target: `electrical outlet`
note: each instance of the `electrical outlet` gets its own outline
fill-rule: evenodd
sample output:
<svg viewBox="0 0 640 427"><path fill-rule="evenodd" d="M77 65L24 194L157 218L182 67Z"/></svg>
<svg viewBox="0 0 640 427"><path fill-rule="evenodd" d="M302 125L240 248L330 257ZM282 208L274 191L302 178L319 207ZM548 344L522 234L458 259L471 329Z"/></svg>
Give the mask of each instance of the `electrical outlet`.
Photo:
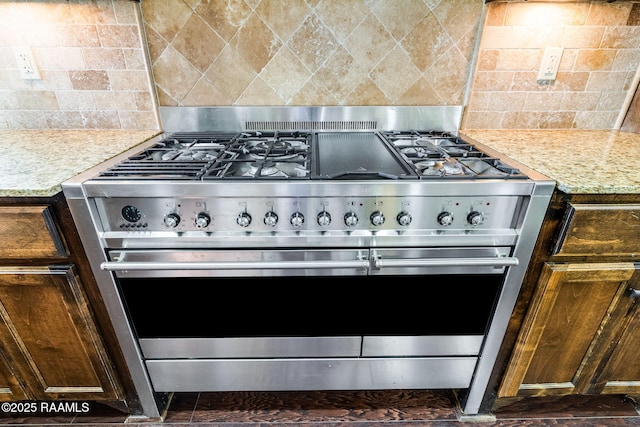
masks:
<svg viewBox="0 0 640 427"><path fill-rule="evenodd" d="M31 49L28 47L15 47L14 52L19 69L23 79L41 79L40 74L35 62Z"/></svg>
<svg viewBox="0 0 640 427"><path fill-rule="evenodd" d="M539 72L537 79L540 82L550 82L555 80L557 75L558 70L563 51L563 47L552 48L550 47L545 49Z"/></svg>

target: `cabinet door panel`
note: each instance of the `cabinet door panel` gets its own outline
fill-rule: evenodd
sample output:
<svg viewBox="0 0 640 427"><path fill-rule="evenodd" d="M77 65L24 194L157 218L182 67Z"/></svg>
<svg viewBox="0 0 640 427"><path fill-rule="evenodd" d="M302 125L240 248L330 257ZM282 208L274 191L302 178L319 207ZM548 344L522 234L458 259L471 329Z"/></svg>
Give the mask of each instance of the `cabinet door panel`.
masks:
<svg viewBox="0 0 640 427"><path fill-rule="evenodd" d="M19 381L17 377L11 369L9 364L2 353L0 356L0 401L26 400L29 397ZM0 327L2 327L1 323Z"/></svg>
<svg viewBox="0 0 640 427"><path fill-rule="evenodd" d="M500 397L512 396L564 394L585 392L580 376L586 359L590 359L594 341L605 327L618 300L622 297L635 270L633 263L563 264L547 263L543 268L539 283L526 316L499 392Z"/></svg>
<svg viewBox="0 0 640 427"><path fill-rule="evenodd" d="M25 376L30 379L28 386L37 398L58 398L62 397L85 398L112 398L116 396L116 390L111 382L110 368L104 364L105 354L100 344L86 303L71 267L58 270L40 269L0 269L0 315L10 337L2 337L3 342L15 343L11 357L15 363L21 359L26 360Z"/></svg>
<svg viewBox="0 0 640 427"><path fill-rule="evenodd" d="M631 307L630 316L624 326L624 332L618 341L610 358L605 359L606 364L596 383L594 392L613 394L632 394L636 395L640 394L640 363L638 358L640 353L640 310L638 306L640 302L636 299L635 303ZM635 286L637 290L639 286Z"/></svg>

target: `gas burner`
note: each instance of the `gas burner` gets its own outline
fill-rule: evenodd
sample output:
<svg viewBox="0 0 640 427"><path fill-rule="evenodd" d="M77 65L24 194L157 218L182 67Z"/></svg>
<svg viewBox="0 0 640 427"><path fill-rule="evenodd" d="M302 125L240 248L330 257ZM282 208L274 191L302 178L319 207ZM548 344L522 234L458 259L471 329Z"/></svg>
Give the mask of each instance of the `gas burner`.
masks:
<svg viewBox="0 0 640 427"><path fill-rule="evenodd" d="M260 159L285 160L294 158L302 154L306 154L309 149L309 145L303 141L295 139L271 139L267 140L257 139L246 139L242 148L242 152L247 154L253 159L259 160Z"/></svg>
<svg viewBox="0 0 640 427"><path fill-rule="evenodd" d="M395 133L397 132L386 133L387 138L399 151L407 156L444 158L453 157L483 156L484 154L477 150L474 146L463 141L457 137L450 134L444 133L416 131L406 133Z"/></svg>
<svg viewBox="0 0 640 427"><path fill-rule="evenodd" d="M481 160L477 159L466 159L461 161L464 165L473 171L479 176L494 177L507 177L516 176L522 173L518 169L509 166L497 159L485 159Z"/></svg>
<svg viewBox="0 0 640 427"><path fill-rule="evenodd" d="M438 150L428 149L430 148L419 146L412 146L408 147L401 147L400 150L401 153L408 157L423 158L434 157L438 158L442 157L443 153Z"/></svg>
<svg viewBox="0 0 640 427"><path fill-rule="evenodd" d="M187 150L180 151L175 159L177 161L210 161L214 160L218 157L217 153L212 152L208 151L196 151L187 149Z"/></svg>
<svg viewBox="0 0 640 427"><path fill-rule="evenodd" d="M445 152L449 155L459 157L465 157L469 155L469 153L473 151L473 147L468 144L459 142L459 140L455 140L444 138L436 138L438 139L433 139L429 142L436 146L441 150Z"/></svg>
<svg viewBox="0 0 640 427"><path fill-rule="evenodd" d="M288 175L283 171L279 168L277 164L273 162L269 162L263 163L256 162L254 163L240 163L239 169L239 173L243 176L248 177L256 177L260 176L269 177L287 177Z"/></svg>
<svg viewBox="0 0 640 427"><path fill-rule="evenodd" d="M265 179L292 179L309 178L309 169L303 158L298 158L293 161L274 161L270 160L264 161L249 161L238 160L232 161L215 176L217 178L242 178ZM205 178L214 178L211 175Z"/></svg>
<svg viewBox="0 0 640 427"><path fill-rule="evenodd" d="M212 161L218 158L224 150L224 145L216 148L208 146L205 148L198 146L189 146L182 144L176 144L166 145L160 143L138 154L130 159L144 163L145 162L207 162Z"/></svg>
<svg viewBox="0 0 640 427"><path fill-rule="evenodd" d="M441 170L443 175L463 175L464 173L464 168L459 164L461 163L448 162L446 161L442 163Z"/></svg>
<svg viewBox="0 0 640 427"><path fill-rule="evenodd" d="M440 177L445 176L460 176L469 175L470 173L464 166L454 160L422 160L415 163L414 164L422 176Z"/></svg>
<svg viewBox="0 0 640 427"><path fill-rule="evenodd" d="M252 170L255 166L256 169L252 171L254 176L258 173L262 176L272 176L284 174L286 177L286 174L278 168L276 164L272 162L268 162L261 165L257 164L252 164Z"/></svg>
<svg viewBox="0 0 640 427"><path fill-rule="evenodd" d="M251 176L276 177L303 177L307 175L308 171L301 165L294 162L273 162L269 161L262 164L257 163L251 164Z"/></svg>
<svg viewBox="0 0 640 427"><path fill-rule="evenodd" d="M306 156L309 151L308 134L302 134L298 132L274 132L270 134L264 134L261 132L245 133L240 135L239 141L242 145L240 151L255 160L285 160L294 158L301 155Z"/></svg>

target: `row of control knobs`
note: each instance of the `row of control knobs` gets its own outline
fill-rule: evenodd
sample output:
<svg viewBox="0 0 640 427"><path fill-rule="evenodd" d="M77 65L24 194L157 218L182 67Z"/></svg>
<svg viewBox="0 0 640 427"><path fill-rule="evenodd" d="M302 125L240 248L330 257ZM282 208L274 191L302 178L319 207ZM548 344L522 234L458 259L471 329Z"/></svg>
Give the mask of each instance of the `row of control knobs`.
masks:
<svg viewBox="0 0 640 427"><path fill-rule="evenodd" d="M195 218L195 225L199 228L205 228L210 225L212 220L210 215L204 212L200 212ZM475 226L481 225L484 221L484 216L481 212L473 211L468 214L466 219L468 224ZM332 221L331 214L325 210L317 214L316 220L317 224L323 227L330 225ZM453 214L447 211L443 211L437 217L438 223L443 226L449 226L454 222L454 218ZM176 213L170 213L165 216L164 221L165 226L172 228L177 227L181 220L180 216ZM348 227L353 227L357 225L359 221L359 217L355 212L351 211L345 214L343 218L344 224ZM305 218L303 214L299 212L295 212L289 217L289 222L293 227L298 228L304 224ZM241 212L236 218L236 223L242 227L248 227L252 222L252 218L250 214L246 212ZM270 211L264 215L263 221L265 225L273 227L277 224L279 219L277 213ZM383 213L379 211L375 211L369 216L370 221L373 226L380 226L384 224L385 220ZM396 217L397 223L402 226L410 226L412 218L408 212L402 211Z"/></svg>
<svg viewBox="0 0 640 427"><path fill-rule="evenodd" d="M316 223L323 227L331 225L332 217L330 213L326 211L322 211L316 215ZM299 212L295 212L289 217L289 222L293 227L298 228L304 224L305 218L303 214ZM350 228L358 224L359 218L355 212L348 212L343 216L344 224ZM277 213L270 211L265 214L263 221L265 225L274 227L277 224L279 219ZM241 212L236 219L237 224L243 227L249 226L252 222L252 218L250 214L246 212ZM378 226L384 224L385 218L381 211L375 211L370 216L371 225ZM402 225L409 225L411 221L411 216L406 212L401 212L398 216L397 220Z"/></svg>
<svg viewBox="0 0 640 427"><path fill-rule="evenodd" d="M484 215L480 212L476 211L472 211L466 216L467 223L473 226L481 225L484 221ZM451 225L454 221L454 217L452 213L446 211L442 211L437 217L437 221L440 225L447 226Z"/></svg>

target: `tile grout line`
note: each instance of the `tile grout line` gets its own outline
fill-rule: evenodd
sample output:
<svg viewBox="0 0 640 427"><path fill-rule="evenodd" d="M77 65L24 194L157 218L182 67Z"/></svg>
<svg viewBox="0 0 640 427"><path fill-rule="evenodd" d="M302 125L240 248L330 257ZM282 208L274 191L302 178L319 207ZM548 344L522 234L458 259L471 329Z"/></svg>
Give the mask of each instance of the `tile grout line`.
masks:
<svg viewBox="0 0 640 427"><path fill-rule="evenodd" d="M195 400L194 406L193 406L189 421L189 424L193 423L193 421L195 414L196 409L199 403L201 396L201 392L199 392L196 399Z"/></svg>

